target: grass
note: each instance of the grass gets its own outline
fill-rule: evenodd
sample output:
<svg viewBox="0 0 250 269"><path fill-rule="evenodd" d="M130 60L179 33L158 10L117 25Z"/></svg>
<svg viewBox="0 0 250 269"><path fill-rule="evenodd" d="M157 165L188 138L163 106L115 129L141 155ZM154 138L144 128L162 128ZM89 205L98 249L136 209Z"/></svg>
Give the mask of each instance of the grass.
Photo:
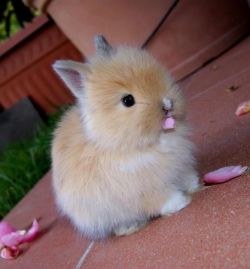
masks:
<svg viewBox="0 0 250 269"><path fill-rule="evenodd" d="M52 133L57 122L61 114L61 111L49 117L48 121L44 125L39 126L33 138L10 146L0 154L0 219L4 217L18 202L35 184L50 168L51 164L50 156L50 152Z"/></svg>

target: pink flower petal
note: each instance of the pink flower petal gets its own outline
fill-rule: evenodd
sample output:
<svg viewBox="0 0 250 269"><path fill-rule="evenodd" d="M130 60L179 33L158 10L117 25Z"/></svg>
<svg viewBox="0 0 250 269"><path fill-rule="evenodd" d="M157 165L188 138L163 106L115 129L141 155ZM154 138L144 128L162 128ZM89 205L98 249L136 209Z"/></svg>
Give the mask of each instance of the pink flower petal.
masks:
<svg viewBox="0 0 250 269"><path fill-rule="evenodd" d="M1 241L4 246L11 247L18 246L19 244L32 241L38 235L39 229L39 225L36 219L34 219L33 222L32 227L27 231L28 232L19 230L15 232L12 232L3 236L2 235Z"/></svg>
<svg viewBox="0 0 250 269"><path fill-rule="evenodd" d="M2 240L2 237L8 234L16 231L16 229L10 225L5 221L1 221L0 224L0 249L5 245L3 244L1 238Z"/></svg>
<svg viewBox="0 0 250 269"><path fill-rule="evenodd" d="M243 174L248 168L247 166L242 167L241 165L237 166L232 166L224 167L206 174L204 177L204 182L209 184L214 183L222 183L239 176Z"/></svg>
<svg viewBox="0 0 250 269"><path fill-rule="evenodd" d="M164 130L169 129L173 129L175 126L175 119L172 117L168 117L164 120L163 125L163 129L166 129Z"/></svg>
<svg viewBox="0 0 250 269"><path fill-rule="evenodd" d="M6 247L1 250L1 254L0 254L3 259L14 259L18 256L20 252L18 248L8 248Z"/></svg>
<svg viewBox="0 0 250 269"><path fill-rule="evenodd" d="M240 116L250 112L250 100L249 100L247 101L246 101L240 104L239 105L237 108L236 112L234 113L238 116Z"/></svg>
<svg viewBox="0 0 250 269"><path fill-rule="evenodd" d="M37 236L39 232L39 225L36 219L34 219L32 225L32 226L27 232L24 236L22 240L22 243L27 242L29 242L35 239Z"/></svg>
<svg viewBox="0 0 250 269"><path fill-rule="evenodd" d="M2 244L5 246L10 247L14 247L20 244L21 243L24 236L24 233L21 231L15 231L17 232L13 232L6 235L1 238Z"/></svg>
<svg viewBox="0 0 250 269"><path fill-rule="evenodd" d="M17 230L5 221L1 221L0 224L0 238L4 235L8 234L9 233L14 232Z"/></svg>

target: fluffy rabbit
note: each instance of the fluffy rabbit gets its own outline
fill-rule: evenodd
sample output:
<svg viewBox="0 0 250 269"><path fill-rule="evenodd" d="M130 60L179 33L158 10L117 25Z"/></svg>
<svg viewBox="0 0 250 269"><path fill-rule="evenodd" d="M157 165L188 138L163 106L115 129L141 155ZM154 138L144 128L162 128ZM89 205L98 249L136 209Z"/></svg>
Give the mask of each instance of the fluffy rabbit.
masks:
<svg viewBox="0 0 250 269"><path fill-rule="evenodd" d="M77 98L77 104L64 115L54 134L52 154L53 166L53 185L57 203L62 213L68 216L76 227L90 238L98 239L112 234L121 235L129 234L140 229L151 217L169 215L180 210L189 204L191 200L191 194L199 188L199 181L194 167L193 146L187 137L187 127L185 121L184 101L180 91L161 65L145 50L128 47L120 47L113 49L102 35L95 38L96 54L86 63L81 63L68 60L59 60L54 63L53 68ZM169 128L167 120L172 120Z"/></svg>

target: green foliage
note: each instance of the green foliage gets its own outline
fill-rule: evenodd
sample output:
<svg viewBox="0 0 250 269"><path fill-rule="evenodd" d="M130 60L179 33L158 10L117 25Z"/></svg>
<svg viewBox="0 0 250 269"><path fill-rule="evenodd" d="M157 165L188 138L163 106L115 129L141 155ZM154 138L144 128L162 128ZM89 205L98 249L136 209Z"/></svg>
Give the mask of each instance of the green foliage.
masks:
<svg viewBox="0 0 250 269"><path fill-rule="evenodd" d="M19 201L50 168L51 163L50 156L50 149L52 134L56 123L62 112L60 112L50 116L46 124L40 125L33 139L32 139L9 146L0 156L0 219L9 212L12 207Z"/></svg>
<svg viewBox="0 0 250 269"><path fill-rule="evenodd" d="M21 27L18 22L16 18L15 14L12 14L11 18L10 16L10 31L9 35L11 36L17 32ZM5 22L1 22L0 25L0 43L1 41L2 40L4 40L9 37L7 36L5 26Z"/></svg>
<svg viewBox="0 0 250 269"><path fill-rule="evenodd" d="M0 0L1 1L0 8L0 40L4 40L17 31L22 27L24 27L25 22L31 22L34 16L33 12L26 6L23 4L22 0Z"/></svg>

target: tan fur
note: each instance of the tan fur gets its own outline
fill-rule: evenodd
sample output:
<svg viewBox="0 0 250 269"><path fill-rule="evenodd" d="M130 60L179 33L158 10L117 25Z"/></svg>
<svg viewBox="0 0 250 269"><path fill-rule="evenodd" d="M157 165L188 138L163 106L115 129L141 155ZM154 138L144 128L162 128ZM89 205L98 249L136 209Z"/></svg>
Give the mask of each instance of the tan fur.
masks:
<svg viewBox="0 0 250 269"><path fill-rule="evenodd" d="M162 209L172 194L176 192L186 193L198 188L198 180L194 169L193 146L186 137L187 133L185 118L184 102L180 92L162 66L157 63L149 53L133 48L121 47L109 57L99 56L93 57L87 65L88 69L82 82L82 98L78 98L78 103L65 114L55 132L52 151L53 167L53 184L58 205L63 213L67 215L80 230L88 236L94 238L104 237L114 232L120 234L125 229L125 234L133 231L132 226L136 230L151 217L169 213L162 213ZM174 130L166 131L162 129L163 114L162 109L162 101L165 97L174 99L174 116L176 120L176 126ZM137 104L128 108L123 105L120 100L125 94L132 94L135 98Z"/></svg>

